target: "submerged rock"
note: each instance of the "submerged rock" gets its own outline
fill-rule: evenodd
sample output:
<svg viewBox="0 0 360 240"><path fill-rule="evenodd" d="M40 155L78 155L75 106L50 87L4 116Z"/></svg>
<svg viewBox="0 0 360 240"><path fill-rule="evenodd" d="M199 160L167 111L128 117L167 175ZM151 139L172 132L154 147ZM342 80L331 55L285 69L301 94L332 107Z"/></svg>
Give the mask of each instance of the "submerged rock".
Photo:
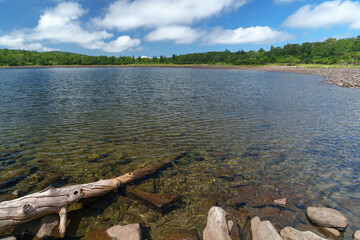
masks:
<svg viewBox="0 0 360 240"><path fill-rule="evenodd" d="M324 227L323 229L322 227L322 229L326 236L327 236L333 239L337 239L339 238L341 234L340 233L337 229Z"/></svg>
<svg viewBox="0 0 360 240"><path fill-rule="evenodd" d="M167 229L161 233L160 239L163 240L198 240L198 238L197 234L195 230L179 229Z"/></svg>
<svg viewBox="0 0 360 240"><path fill-rule="evenodd" d="M16 190L8 194L1 196L0 197L0 202L3 201L7 201L11 200L24 196L26 193L20 190Z"/></svg>
<svg viewBox="0 0 360 240"><path fill-rule="evenodd" d="M52 237L59 237L59 234L57 226L59 225L59 216L57 215L49 215L20 225L15 228L13 232L13 235L17 236L28 235L35 237L38 239L42 239Z"/></svg>
<svg viewBox="0 0 360 240"><path fill-rule="evenodd" d="M279 234L274 227L270 222L271 221L260 221L260 218L258 217L254 217L251 221L251 227L252 239L255 240L282 240L281 236Z"/></svg>
<svg viewBox="0 0 360 240"><path fill-rule="evenodd" d="M274 204L277 205L285 207L287 202L287 199L286 198L282 198L280 199L276 199L274 200Z"/></svg>
<svg viewBox="0 0 360 240"><path fill-rule="evenodd" d="M206 227L203 232L203 240L231 240L228 227L226 220L226 213L222 208L215 206L209 210L207 219L207 223Z"/></svg>
<svg viewBox="0 0 360 240"><path fill-rule="evenodd" d="M97 229L99 230L95 230L90 232L86 234L83 240L112 240L112 239L107 233L105 229Z"/></svg>
<svg viewBox="0 0 360 240"><path fill-rule="evenodd" d="M227 224L228 224L228 228L231 239L232 240L240 240L240 230L236 222L237 221L229 220Z"/></svg>
<svg viewBox="0 0 360 240"><path fill-rule="evenodd" d="M112 239L119 240L141 240L142 236L142 232L141 229L140 224L130 224L128 225L123 226L117 225L112 227L107 230L106 232Z"/></svg>
<svg viewBox="0 0 360 240"><path fill-rule="evenodd" d="M348 221L346 217L340 212L334 209L323 207L308 207L306 211L306 213L309 219L314 223L319 226L324 227L335 228L343 231L348 225Z"/></svg>
<svg viewBox="0 0 360 240"><path fill-rule="evenodd" d="M280 233L282 238L285 240L326 240L326 239L319 236L312 232L308 231L302 232L304 231L300 231L291 227L287 227L283 229L282 229Z"/></svg>

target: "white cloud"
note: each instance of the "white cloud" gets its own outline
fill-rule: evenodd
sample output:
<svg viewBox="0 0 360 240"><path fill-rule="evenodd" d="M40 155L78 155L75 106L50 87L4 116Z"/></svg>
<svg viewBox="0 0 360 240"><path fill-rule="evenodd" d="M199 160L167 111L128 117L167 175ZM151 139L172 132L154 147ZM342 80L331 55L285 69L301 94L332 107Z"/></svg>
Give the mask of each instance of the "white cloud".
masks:
<svg viewBox="0 0 360 240"><path fill-rule="evenodd" d="M33 29L14 32L1 37L0 45L10 48L46 51L50 49L43 47L42 42L47 41L53 43L74 43L88 49L96 49L108 52L121 52L133 47L140 45L140 39L133 39L128 36L123 36L119 37L115 40L109 41L114 35L105 31L88 31L82 28L78 19L86 12L78 3L72 2L64 2L59 4L54 8L50 9L46 9L43 15L41 15L37 26ZM13 41L11 44L11 38Z"/></svg>
<svg viewBox="0 0 360 240"><path fill-rule="evenodd" d="M345 1L337 0L332 1L326 1L318 5L306 5L298 10L296 13L288 17L284 23L284 25L294 28L308 28L313 29L324 28L328 28L335 25L348 24L351 29L360 29L360 2L356 1L355 2L347 0Z"/></svg>
<svg viewBox="0 0 360 240"><path fill-rule="evenodd" d="M218 44L244 44L248 43L255 44L267 44L276 43L288 40L293 38L294 36L285 32L276 31L267 26L254 26L256 27L243 28L241 27L237 29L233 30L222 29L221 27L214 29L205 39L205 44L211 44L209 45Z"/></svg>
<svg viewBox="0 0 360 240"><path fill-rule="evenodd" d="M117 0L108 7L106 14L103 18L98 18L94 19L95 23L100 26L110 29L116 28L121 31L133 29L140 27L155 27L175 25L188 25L196 21L216 15L225 10L236 9L245 4L249 0L137 0L133 1L127 0Z"/></svg>
<svg viewBox="0 0 360 240"><path fill-rule="evenodd" d="M24 49L28 50L45 51L53 51L58 49L54 49L46 47L45 47L40 43L38 42L26 43L26 37L24 33L20 32L14 32L9 35L0 36L0 46L2 46L11 49Z"/></svg>
<svg viewBox="0 0 360 240"><path fill-rule="evenodd" d="M178 44L189 44L193 43L200 37L204 34L202 31L198 31L191 28L187 26L179 26L176 25L172 26L168 26L160 27L155 30L154 31L149 33L145 38L149 41L158 41L173 40Z"/></svg>

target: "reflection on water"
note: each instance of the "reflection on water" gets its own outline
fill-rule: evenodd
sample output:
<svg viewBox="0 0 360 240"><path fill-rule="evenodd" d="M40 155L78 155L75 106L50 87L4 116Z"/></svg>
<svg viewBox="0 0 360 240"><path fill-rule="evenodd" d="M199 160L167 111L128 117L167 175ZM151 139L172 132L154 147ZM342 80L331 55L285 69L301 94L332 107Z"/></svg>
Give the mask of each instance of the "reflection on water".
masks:
<svg viewBox="0 0 360 240"><path fill-rule="evenodd" d="M360 228L360 211L357 206L360 199L360 149L360 91L318 83L319 76L286 73L221 70L142 68L93 68L89 69L0 69L0 195L16 190L37 191L50 184L57 186L94 181L118 176L186 149L191 149L174 167L170 167L152 177L135 183L146 191L158 193L180 193L183 201L170 212L160 212L139 200L121 191L84 205L69 213L72 223L67 231L68 236L81 236L93 229L105 228L117 224L142 222L146 237L157 239L172 234L196 236L200 237L205 224L208 207L216 203L234 214L251 216L258 215L273 221L277 229L291 224L301 229L314 229L308 225L303 210L309 203L337 208L348 217L351 223L345 235L349 237L354 230ZM287 197L291 203L289 209L264 207L264 203L256 203L255 199L270 199L276 197ZM251 199L238 199L244 195Z"/></svg>

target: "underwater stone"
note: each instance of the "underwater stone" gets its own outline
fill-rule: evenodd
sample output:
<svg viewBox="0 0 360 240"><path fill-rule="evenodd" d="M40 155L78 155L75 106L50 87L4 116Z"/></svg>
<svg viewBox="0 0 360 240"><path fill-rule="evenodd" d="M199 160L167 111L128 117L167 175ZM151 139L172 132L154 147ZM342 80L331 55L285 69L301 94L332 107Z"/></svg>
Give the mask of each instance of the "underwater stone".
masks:
<svg viewBox="0 0 360 240"><path fill-rule="evenodd" d="M338 239L340 237L340 233L337 229L324 227L322 230L326 233L324 234L332 238L333 239Z"/></svg>
<svg viewBox="0 0 360 240"><path fill-rule="evenodd" d="M142 236L142 234L140 224L136 223L138 224L132 224L123 226L117 225L110 228L106 231L108 235L112 238L114 238L117 240L141 240Z"/></svg>

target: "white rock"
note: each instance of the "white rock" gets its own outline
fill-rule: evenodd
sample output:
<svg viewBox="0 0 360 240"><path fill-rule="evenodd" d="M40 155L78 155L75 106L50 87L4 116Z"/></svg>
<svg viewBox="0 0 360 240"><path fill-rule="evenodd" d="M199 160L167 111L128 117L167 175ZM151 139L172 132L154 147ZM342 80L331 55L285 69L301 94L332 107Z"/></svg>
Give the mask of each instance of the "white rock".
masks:
<svg viewBox="0 0 360 240"><path fill-rule="evenodd" d="M131 224L123 226L117 225L110 228L106 231L107 233L112 239L117 240L141 240L142 236L140 224Z"/></svg>
<svg viewBox="0 0 360 240"><path fill-rule="evenodd" d="M287 200L286 198L281 198L283 199L278 199L274 200L274 204L282 206L286 206Z"/></svg>
<svg viewBox="0 0 360 240"><path fill-rule="evenodd" d="M206 227L203 232L203 240L231 240L228 227L226 220L226 213L222 208L215 206L209 210L207 219L207 223Z"/></svg>
<svg viewBox="0 0 360 240"><path fill-rule="evenodd" d="M353 240L360 240L360 230L357 230L353 235Z"/></svg>
<svg viewBox="0 0 360 240"><path fill-rule="evenodd" d="M306 211L306 213L310 220L316 224L322 227L337 228L335 229L344 230L348 225L348 221L344 215L338 211L334 209L322 207L308 207Z"/></svg>
<svg viewBox="0 0 360 240"><path fill-rule="evenodd" d="M251 228L252 236L252 240L282 240L281 236L279 234L274 227L269 221L260 221L259 217L254 217L251 221Z"/></svg>
<svg viewBox="0 0 360 240"><path fill-rule="evenodd" d="M287 227L283 229L282 229L280 233L281 237L285 240L326 240L326 239L319 236L312 232L308 231L302 232L304 231L300 231L291 227Z"/></svg>

